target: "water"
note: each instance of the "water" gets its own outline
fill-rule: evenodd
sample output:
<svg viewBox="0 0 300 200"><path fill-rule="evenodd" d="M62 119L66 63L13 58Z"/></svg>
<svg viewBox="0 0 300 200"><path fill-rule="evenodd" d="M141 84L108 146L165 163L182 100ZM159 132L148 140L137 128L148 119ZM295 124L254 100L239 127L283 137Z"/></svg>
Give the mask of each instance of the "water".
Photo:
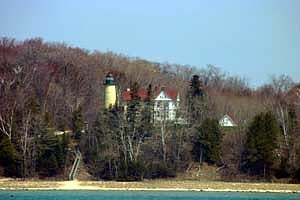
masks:
<svg viewBox="0 0 300 200"><path fill-rule="evenodd" d="M300 194L293 194L271 193L241 193L219 192L158 192L126 191L0 191L0 200L300 200Z"/></svg>

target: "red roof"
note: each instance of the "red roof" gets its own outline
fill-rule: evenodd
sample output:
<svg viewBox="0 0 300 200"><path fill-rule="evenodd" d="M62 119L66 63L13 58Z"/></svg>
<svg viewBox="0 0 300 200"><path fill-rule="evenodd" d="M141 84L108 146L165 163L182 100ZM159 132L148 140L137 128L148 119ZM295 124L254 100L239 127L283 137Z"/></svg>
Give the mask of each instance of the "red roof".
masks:
<svg viewBox="0 0 300 200"><path fill-rule="evenodd" d="M154 91L154 95L155 99L162 91L164 91L166 95L174 101L177 101L178 91L174 89L170 88L163 87L159 90Z"/></svg>
<svg viewBox="0 0 300 200"><path fill-rule="evenodd" d="M178 92L177 90L168 88L164 88L166 89L161 89L174 101L176 101L177 100Z"/></svg>
<svg viewBox="0 0 300 200"><path fill-rule="evenodd" d="M147 91L145 89L141 89L139 90L138 91L138 95L140 99L141 100L145 100L147 97ZM123 92L122 97L123 100L126 101L130 101L131 99L130 89L129 91L127 88L127 90Z"/></svg>
<svg viewBox="0 0 300 200"><path fill-rule="evenodd" d="M162 90L163 91L169 96L173 101L176 101L177 100L178 92L177 90L168 88L163 88L160 90L154 91L154 98L156 98ZM147 90L143 89L140 89L138 92L139 99L140 98L143 102L147 97ZM122 97L123 100L126 101L130 101L131 99L130 91L128 88L127 90L123 92Z"/></svg>

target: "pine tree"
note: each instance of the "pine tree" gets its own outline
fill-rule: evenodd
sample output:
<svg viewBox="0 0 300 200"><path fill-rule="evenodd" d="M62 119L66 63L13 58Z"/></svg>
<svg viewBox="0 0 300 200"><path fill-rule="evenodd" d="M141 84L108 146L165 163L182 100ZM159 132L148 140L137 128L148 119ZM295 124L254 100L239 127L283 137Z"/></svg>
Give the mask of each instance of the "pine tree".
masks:
<svg viewBox="0 0 300 200"><path fill-rule="evenodd" d="M65 134L62 135L61 145L63 156L63 161L65 164L66 160L66 156L68 152L69 148L70 140L70 135L65 133Z"/></svg>
<svg viewBox="0 0 300 200"><path fill-rule="evenodd" d="M189 122L191 126L192 126L197 123L202 123L204 116L203 117L204 105L204 101L203 97L204 95L202 87L202 83L199 79L199 76L194 74L190 82L190 87L188 93L187 100L188 104Z"/></svg>
<svg viewBox="0 0 300 200"><path fill-rule="evenodd" d="M128 131L133 133L133 131L134 133L138 124L139 111L140 103L140 98L138 94L139 86L137 82L136 82L131 86L130 93L131 99L128 104L127 116L128 126Z"/></svg>
<svg viewBox="0 0 300 200"><path fill-rule="evenodd" d="M72 131L75 139L80 140L82 133L82 132L84 129L84 121L82 113L82 107L80 106L79 108L72 113Z"/></svg>
<svg viewBox="0 0 300 200"><path fill-rule="evenodd" d="M118 121L118 113L119 111L114 108L110 110L105 110L102 112L98 113L95 121L92 126L91 130L89 132L84 138L84 146L83 150L84 156L86 162L90 173L94 175L95 177L107 180L111 180L117 177L116 170L119 157L118 138L118 131L119 126Z"/></svg>
<svg viewBox="0 0 300 200"><path fill-rule="evenodd" d="M7 176L13 176L17 174L16 169L16 151L13 145L9 140L8 137L5 137L1 136L0 139L0 164L4 169L4 175Z"/></svg>
<svg viewBox="0 0 300 200"><path fill-rule="evenodd" d="M213 164L220 164L221 146L222 138L223 136L220 130L218 121L214 119L205 119L200 127L196 127L195 137L193 151L196 160L202 163L204 161Z"/></svg>
<svg viewBox="0 0 300 200"><path fill-rule="evenodd" d="M147 89L147 96L144 103L144 106L141 113L141 123L140 132L142 132L143 136L146 137L150 137L152 134L154 128L153 125L153 109L154 105L152 97L152 87L150 83Z"/></svg>
<svg viewBox="0 0 300 200"><path fill-rule="evenodd" d="M47 165L47 174L49 177L54 176L57 172L59 166L58 163L57 159L54 153L51 153L49 158L47 160L46 159L44 164Z"/></svg>
<svg viewBox="0 0 300 200"><path fill-rule="evenodd" d="M35 141L36 147L35 147L37 154L36 158L37 166L37 171L39 175L44 176L52 176L58 173L59 169L63 168L66 155L63 152L63 147L62 143L57 136L54 135L54 130L51 126L51 121L48 115L44 114L40 119L35 121L34 126L35 135L36 135ZM50 160L54 162L55 163L50 163ZM49 163L51 166L53 167L49 167Z"/></svg>
<svg viewBox="0 0 300 200"><path fill-rule="evenodd" d="M280 131L278 123L274 116L270 111L266 113L261 113L255 117L253 121L250 125L246 134L247 137L245 146L244 161L243 167L244 171L249 172L253 175L257 175L265 177L268 175L271 175L271 170L277 159L276 151L278 147L278 138Z"/></svg>
<svg viewBox="0 0 300 200"><path fill-rule="evenodd" d="M202 84L200 80L199 81L199 76L197 75L193 75L193 76L190 82L190 97L199 97L203 96Z"/></svg>

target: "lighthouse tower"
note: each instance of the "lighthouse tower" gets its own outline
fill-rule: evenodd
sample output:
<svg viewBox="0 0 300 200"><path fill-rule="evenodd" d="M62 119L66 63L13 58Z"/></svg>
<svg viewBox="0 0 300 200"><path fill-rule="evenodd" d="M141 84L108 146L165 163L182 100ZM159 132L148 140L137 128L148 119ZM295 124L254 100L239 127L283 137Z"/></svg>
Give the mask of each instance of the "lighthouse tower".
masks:
<svg viewBox="0 0 300 200"><path fill-rule="evenodd" d="M104 82L105 90L105 107L106 109L110 109L116 106L116 84L113 76L112 73L108 73L105 78Z"/></svg>

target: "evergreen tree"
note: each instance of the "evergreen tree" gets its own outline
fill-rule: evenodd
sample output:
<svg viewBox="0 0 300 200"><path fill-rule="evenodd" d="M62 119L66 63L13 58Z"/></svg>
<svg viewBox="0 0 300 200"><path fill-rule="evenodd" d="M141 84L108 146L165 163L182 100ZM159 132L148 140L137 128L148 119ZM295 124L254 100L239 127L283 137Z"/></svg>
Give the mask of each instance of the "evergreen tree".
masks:
<svg viewBox="0 0 300 200"><path fill-rule="evenodd" d="M193 75L193 76L190 82L190 97L199 97L203 96L202 83L199 79L199 76L197 75Z"/></svg>
<svg viewBox="0 0 300 200"><path fill-rule="evenodd" d="M51 153L48 159L44 160L44 165L47 166L47 171L46 175L50 177L55 175L56 174L59 167L59 165L57 159L57 158L54 153Z"/></svg>
<svg viewBox="0 0 300 200"><path fill-rule="evenodd" d="M121 158L119 166L119 170L118 179L123 180L138 180L142 179L143 173L138 168L143 165L142 158L140 158L141 148L145 137L150 136L153 129L151 123L152 114L151 108L152 104L151 93L151 86L148 87L147 96L145 104L141 104L141 100L139 94L139 86L136 81L131 87L130 94L131 98L127 105L126 115L126 119L123 124L125 128L121 132L120 139L121 153ZM139 176L139 178L136 177Z"/></svg>
<svg viewBox="0 0 300 200"><path fill-rule="evenodd" d="M0 141L0 164L4 169L4 174L2 175L9 176L14 176L17 174L16 169L16 151L13 145L9 140L8 137L3 137L1 134Z"/></svg>
<svg viewBox="0 0 300 200"><path fill-rule="evenodd" d="M152 97L152 87L150 83L147 89L147 96L145 100L141 115L141 125L140 130L144 136L145 137L149 137L151 136L154 129L153 122L153 113L154 105Z"/></svg>
<svg viewBox="0 0 300 200"><path fill-rule="evenodd" d="M257 175L261 176L266 177L266 175L271 175L271 171L270 171L277 160L276 150L278 147L278 138L280 131L278 123L274 116L270 111L266 113L261 113L255 117L250 125L246 134L247 137L245 146L244 161L243 167L244 171L249 172L253 175Z"/></svg>
<svg viewBox="0 0 300 200"><path fill-rule="evenodd" d="M191 126L192 126L197 123L202 123L204 116L203 114L204 110L204 101L203 97L204 95L202 87L202 83L199 79L199 76L194 74L190 82L190 87L188 93L187 100L188 104L189 122Z"/></svg>
<svg viewBox="0 0 300 200"><path fill-rule="evenodd" d="M128 131L133 133L133 131L134 133L138 124L138 119L140 104L140 98L138 94L139 86L137 82L136 82L131 86L130 93L131 99L128 103L127 117L128 125Z"/></svg>
<svg viewBox="0 0 300 200"><path fill-rule="evenodd" d="M72 128L71 126L73 134L73 135L75 139L80 140L82 134L82 130L83 131L85 127L84 126L84 121L82 113L82 108L80 105L79 108L72 113Z"/></svg>
<svg viewBox="0 0 300 200"><path fill-rule="evenodd" d="M296 130L298 123L297 119L297 115L296 108L294 104L289 104L288 107L288 116L289 120L288 127L288 132L294 134Z"/></svg>
<svg viewBox="0 0 300 200"><path fill-rule="evenodd" d="M221 147L222 138L223 136L220 130L218 121L214 119L205 119L200 127L196 127L195 131L195 137L193 149L193 153L197 161L201 162L205 161L212 164L218 164L220 163Z"/></svg>
<svg viewBox="0 0 300 200"><path fill-rule="evenodd" d="M65 133L65 134L62 135L61 144L62 153L63 157L63 163L67 162L66 161L66 156L68 152L69 148L70 140L70 135Z"/></svg>
<svg viewBox="0 0 300 200"><path fill-rule="evenodd" d="M37 161L37 167L39 175L44 176L52 176L58 174L63 168L66 154L64 156L62 146L59 140L56 136L50 135L48 135L41 138L39 149L39 153ZM53 161L53 163L50 163L50 160ZM51 164L51 167L48 165Z"/></svg>
<svg viewBox="0 0 300 200"><path fill-rule="evenodd" d="M63 168L66 155L63 151L63 147L62 142L58 137L54 135L54 130L51 126L51 121L48 115L44 113L44 115L39 121L35 121L33 128L36 136L35 139L35 148L37 153L36 159L37 171L39 175L44 176L52 176L58 173Z"/></svg>
<svg viewBox="0 0 300 200"><path fill-rule="evenodd" d="M101 179L110 180L115 179L117 175L116 172L119 156L118 140L117 140L119 128L118 119L118 111L114 108L110 110L105 110L99 113L98 114L94 123L93 124L91 129L87 135L85 135L84 140L84 156L89 172L96 177Z"/></svg>
<svg viewBox="0 0 300 200"><path fill-rule="evenodd" d="M299 184L300 182L300 166L296 172L295 170L295 174L294 172L292 179L292 183Z"/></svg>

